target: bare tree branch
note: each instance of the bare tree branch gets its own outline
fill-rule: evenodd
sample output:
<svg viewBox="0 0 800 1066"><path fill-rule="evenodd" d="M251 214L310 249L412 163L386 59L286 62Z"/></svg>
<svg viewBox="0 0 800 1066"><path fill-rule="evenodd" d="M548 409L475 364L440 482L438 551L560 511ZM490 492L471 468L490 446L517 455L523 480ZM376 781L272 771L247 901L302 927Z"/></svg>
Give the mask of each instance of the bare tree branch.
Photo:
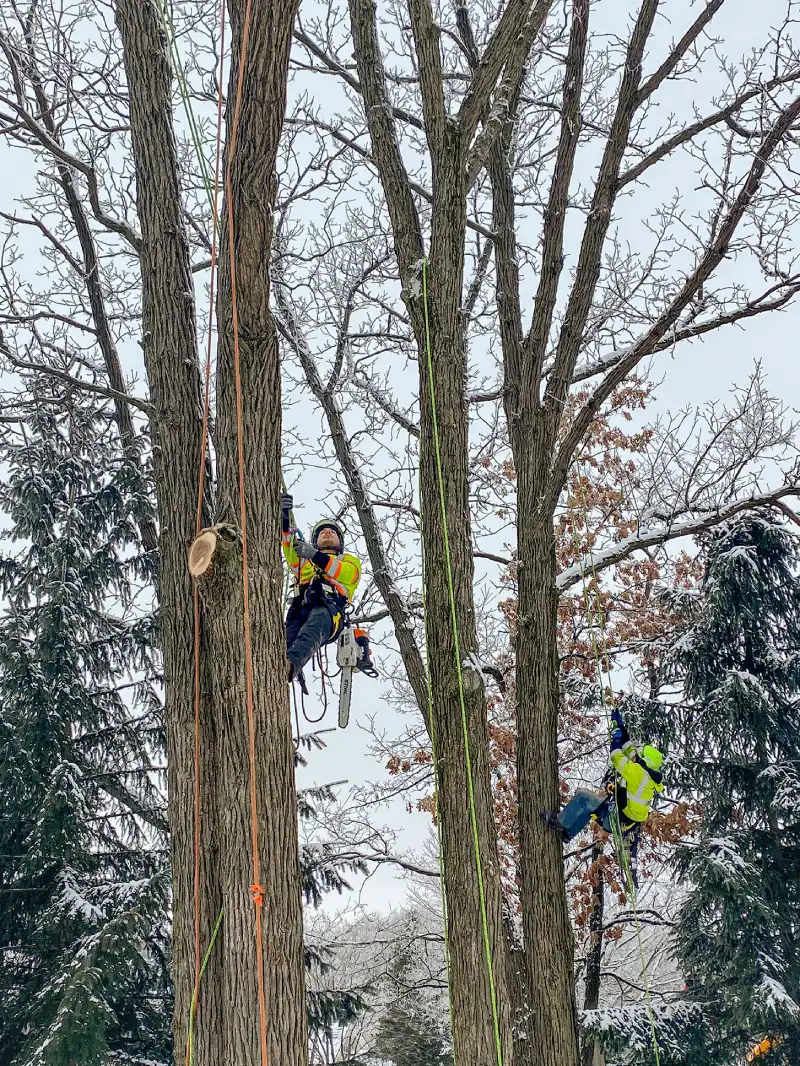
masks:
<svg viewBox="0 0 800 1066"><path fill-rule="evenodd" d="M533 0L510 0L503 13L493 35L480 58L471 84L462 102L458 116L463 145L468 145L474 136L478 123L485 112L507 59L512 43L524 31L528 17L541 28L553 0L539 0L533 7Z"/></svg>
<svg viewBox="0 0 800 1066"><path fill-rule="evenodd" d="M28 131L59 162L78 171L86 178L89 197L95 219L108 230L122 236L137 253L141 242L139 237L128 224L111 216L102 208L96 172L93 167L67 151L27 110L22 103L0 95L0 101L10 108ZM0 34L0 47L13 70L18 70L11 48L4 37Z"/></svg>
<svg viewBox="0 0 800 1066"><path fill-rule="evenodd" d="M351 30L353 38L367 122L371 137L373 157L385 192L387 208L392 222L397 257L404 288L413 285L415 264L423 257L424 247L420 223L407 172L400 151L386 89L384 66L378 40L375 6L370 0L349 0Z"/></svg>
<svg viewBox="0 0 800 1066"><path fill-rule="evenodd" d="M649 77L640 88L637 102L638 106L654 93L665 80L673 73L680 62L725 2L725 0L709 0L708 4L699 15L654 74Z"/></svg>
<svg viewBox="0 0 800 1066"><path fill-rule="evenodd" d="M632 120L638 105L638 93L643 57L658 7L658 0L644 0L629 42L615 116L599 170L588 220L583 234L576 273L557 347L552 371L548 378L546 397L554 422L559 419L574 370L599 277L604 243L609 228L619 170L627 145Z"/></svg>
<svg viewBox="0 0 800 1066"><path fill-rule="evenodd" d="M425 131L432 155L443 142L447 114L445 105L439 28L435 25L430 0L409 0L409 11L418 64Z"/></svg>
<svg viewBox="0 0 800 1066"><path fill-rule="evenodd" d="M300 43L330 70L340 76L354 91L363 96L362 87L358 80L350 74L348 70L327 53L306 33L298 26L295 30L293 36ZM392 106L391 111L393 117L408 124L421 131L424 131L424 123L416 116L406 110Z"/></svg>
<svg viewBox="0 0 800 1066"><path fill-rule="evenodd" d="M532 322L524 347L523 361L527 364L525 377L519 388L530 390L530 403L536 403L538 399L541 375L547 348L563 262L564 231L571 183L581 124L580 106L588 38L589 0L573 0L572 23L564 75L561 128L558 148L544 220L543 246L538 288Z"/></svg>
<svg viewBox="0 0 800 1066"><path fill-rule="evenodd" d="M693 339L722 328L767 312L780 310L788 305L800 291L800 278L792 278L772 286L767 292L743 305L709 319L698 321L693 319L685 324L677 324L652 350L650 354L672 349L683 341ZM571 384L577 384L610 370L630 354L630 349L626 348L577 367Z"/></svg>
<svg viewBox="0 0 800 1066"><path fill-rule="evenodd" d="M583 574L589 571L596 573L622 562L635 552L658 546L679 538L697 535L712 528L742 512L776 504L786 497L798 497L800 493L800 477L794 476L791 481L771 492L749 496L696 518L679 520L662 524L649 530L639 531L625 538L607 549L587 555L581 562L562 571L557 577L557 589L562 593L581 581Z"/></svg>
<svg viewBox="0 0 800 1066"><path fill-rule="evenodd" d="M574 420L559 449L553 464L551 486L547 505L554 508L574 454L594 418L614 390L655 347L678 320L681 313L723 260L738 226L755 196L771 157L800 115L800 95L782 113L765 138L753 159L749 173L713 241L690 276L686 280L676 296L647 332L613 368L596 388Z"/></svg>
<svg viewBox="0 0 800 1066"><path fill-rule="evenodd" d="M130 412L131 405L149 414L152 410L149 405L128 396L118 351L111 331L102 284L100 264L93 235L70 168L77 165L55 152L57 174L78 239L83 259L82 266L40 222L37 226L57 248L83 281L88 295L95 335L103 358L109 382L109 389L103 394L99 385L87 386L71 379L76 386L114 399L116 420L123 446L132 456L137 446L137 436ZM26 72L31 82L42 122L35 124L55 147L60 148L60 135L38 66L29 21L25 33L27 49ZM102 224L126 237L138 252L141 241L125 224L108 226L108 218L99 218L99 195L94 169L83 166L82 171L86 176L94 214ZM12 72L19 102L24 103L22 78L10 46L0 34L0 45L12 65ZM143 543L148 552L156 552L158 539L155 523L145 518L140 524Z"/></svg>
<svg viewBox="0 0 800 1066"><path fill-rule="evenodd" d="M300 361L312 392L323 409L337 456L357 512L367 547L375 582L390 613L402 659L419 707L424 717L428 704L428 692L425 668L415 637L408 604L393 581L378 524L361 474L360 465L352 451L336 396L324 388L315 360L305 339L293 310L288 291L279 274L276 278L275 292L278 317L284 335L288 340Z"/></svg>
<svg viewBox="0 0 800 1066"><path fill-rule="evenodd" d="M420 434L420 429L418 424L414 422L396 407L388 393L367 377L364 373L356 371L351 378L353 384L367 393L381 410L399 426L412 436L418 439Z"/></svg>
<svg viewBox="0 0 800 1066"><path fill-rule="evenodd" d="M77 389L105 397L114 400L115 404L124 403L150 416L153 410L151 405L144 401L125 393L121 393L111 388L75 378L66 372L48 365L22 360L13 355L0 334L0 353L17 369L45 375L62 381Z"/></svg>
<svg viewBox="0 0 800 1066"><path fill-rule="evenodd" d="M547 13L545 6L541 5L528 20L525 30L519 34L509 51L501 83L496 93L494 102L483 120L483 129L475 139L468 153L466 168L467 178L466 190L471 190L491 155L494 145L500 141L509 122L513 120L517 109L529 54Z"/></svg>
<svg viewBox="0 0 800 1066"><path fill-rule="evenodd" d="M713 113L689 125L662 143L637 164L622 173L617 184L617 191L640 178L648 169L673 152L676 148L688 143L701 133L722 122L726 122L746 104L759 96L766 96L776 88L789 84L800 79L800 70L796 69L789 74L771 79L760 86L740 94L729 104Z"/></svg>
<svg viewBox="0 0 800 1066"><path fill-rule="evenodd" d="M372 165L380 173L374 154L358 144L355 136L349 136L333 125L317 118L299 123L297 119L287 118L286 125L309 124L328 133L333 138ZM434 198L430 190L409 178L408 185L411 191L427 203L432 205ZM467 227L480 234L488 240L492 240L494 236L492 230L473 218L467 218Z"/></svg>

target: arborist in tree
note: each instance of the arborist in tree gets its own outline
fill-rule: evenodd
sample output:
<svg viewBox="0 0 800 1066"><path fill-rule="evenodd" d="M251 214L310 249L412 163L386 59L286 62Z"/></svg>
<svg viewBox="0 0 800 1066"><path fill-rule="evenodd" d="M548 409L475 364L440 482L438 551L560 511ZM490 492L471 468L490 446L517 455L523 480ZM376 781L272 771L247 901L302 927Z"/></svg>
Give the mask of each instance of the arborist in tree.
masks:
<svg viewBox="0 0 800 1066"><path fill-rule="evenodd" d="M290 516L293 506L292 496L285 492L281 498L282 528L282 546L285 558L295 577L296 593L290 604L286 620L288 680L293 681L320 648L338 637L344 623L346 610L353 597L361 575L360 561L355 555L343 553L344 541L342 526L334 520L320 520L313 529L310 543L303 540L290 527Z"/></svg>
<svg viewBox="0 0 800 1066"><path fill-rule="evenodd" d="M615 810L619 816L619 824L633 879L636 884L635 861L641 827L647 820L655 794L663 791L661 767L663 762L663 754L650 744L637 749L631 740L620 712L615 707L611 716L615 727L610 740L610 759L613 769L613 778L604 797L586 789L578 789L570 802L557 817L545 812L545 820L548 825L560 832L565 842L572 840L592 821L597 821L608 833L612 833Z"/></svg>

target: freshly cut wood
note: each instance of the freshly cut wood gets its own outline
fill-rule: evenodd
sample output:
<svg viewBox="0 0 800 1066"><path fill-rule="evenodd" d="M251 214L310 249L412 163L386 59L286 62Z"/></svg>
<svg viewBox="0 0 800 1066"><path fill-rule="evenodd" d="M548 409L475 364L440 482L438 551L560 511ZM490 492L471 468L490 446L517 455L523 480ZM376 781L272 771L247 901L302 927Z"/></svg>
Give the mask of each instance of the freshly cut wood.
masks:
<svg viewBox="0 0 800 1066"><path fill-rule="evenodd" d="M201 531L190 546L188 562L190 572L193 578L198 578L204 575L211 569L218 542L217 530L209 528Z"/></svg>

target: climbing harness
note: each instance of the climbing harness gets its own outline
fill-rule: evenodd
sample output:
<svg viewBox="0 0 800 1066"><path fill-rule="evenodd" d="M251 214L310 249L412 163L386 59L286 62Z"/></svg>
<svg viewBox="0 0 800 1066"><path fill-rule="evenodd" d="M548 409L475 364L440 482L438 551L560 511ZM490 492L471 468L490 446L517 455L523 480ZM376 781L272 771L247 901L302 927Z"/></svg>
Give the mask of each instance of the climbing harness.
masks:
<svg viewBox="0 0 800 1066"><path fill-rule="evenodd" d="M338 597L342 602L341 609L332 614L334 629L325 646L336 643L340 682L338 722L340 728L346 728L349 722L352 693L353 672L360 672L373 679L379 676L371 656L368 630L353 623L351 619L349 606L320 570L307 586L300 586L299 580L304 560L299 558L297 567L292 569L296 594L300 595L301 587L304 604L322 604L333 610L328 601L333 597ZM323 720L327 711L326 681L331 676L324 667L320 648L315 657L322 678L323 712L316 718L310 718L306 713L302 697L309 695L302 669L293 679L301 688L301 701L303 717L311 724L316 724ZM344 541L343 531L339 523L324 518L316 524L312 532L311 542L315 545L317 534L324 528L334 528L339 535L341 545ZM291 527L289 531L295 539L303 539L298 529Z"/></svg>
<svg viewBox="0 0 800 1066"><path fill-rule="evenodd" d="M346 618L328 643L336 643L340 682L338 712L338 723L340 728L345 729L349 722L354 673L361 673L376 679L379 675L371 657L368 634L366 630L355 625ZM316 718L311 718L306 714L303 703L303 717L311 724L316 724L323 720L327 712L327 701L326 682L332 678L323 665L322 658L322 648L315 657L322 681L323 707L322 713ZM302 670L292 679L297 682L301 689L301 697L308 695L308 690Z"/></svg>
<svg viewBox="0 0 800 1066"><path fill-rule="evenodd" d="M466 771L467 787L481 918L481 929L489 988L497 1066L503 1066L503 1055L498 1006L487 909L484 878L476 811L472 762L464 686L464 662L462 658L457 617L452 556L447 516L441 444L436 399L428 297L428 261L424 257L421 262L421 288L423 304L426 354L426 366L430 398L432 430L445 561L451 625L453 637ZM448 915L440 822L438 818L438 795L439 785L430 670L430 658L426 628L426 665L429 707L429 717L435 792L434 798L437 815L440 873L443 907L445 949L452 1030L452 999L450 951L447 924ZM423 580L423 611L425 611L424 584Z"/></svg>

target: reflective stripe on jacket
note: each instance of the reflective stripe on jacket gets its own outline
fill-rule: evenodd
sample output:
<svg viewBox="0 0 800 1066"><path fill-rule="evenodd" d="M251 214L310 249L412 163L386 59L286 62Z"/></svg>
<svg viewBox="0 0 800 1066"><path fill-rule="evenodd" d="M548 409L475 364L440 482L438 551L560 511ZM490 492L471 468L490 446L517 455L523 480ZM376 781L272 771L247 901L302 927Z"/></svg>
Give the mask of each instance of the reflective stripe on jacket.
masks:
<svg viewBox="0 0 800 1066"><path fill-rule="evenodd" d="M340 556L317 552L317 556L328 555L324 568L312 560L300 560L295 552L292 532L282 532L282 547L285 558L294 575L295 579L301 587L306 586L316 578L320 578L351 603L361 575L360 560L350 553Z"/></svg>
<svg viewBox="0 0 800 1066"><path fill-rule="evenodd" d="M663 792L663 783L654 781L644 763L630 759L635 750L635 745L629 740L620 747L612 747L610 755L611 761L617 773L622 780L627 792L627 804L621 813L632 821L642 823L647 820L655 793Z"/></svg>

